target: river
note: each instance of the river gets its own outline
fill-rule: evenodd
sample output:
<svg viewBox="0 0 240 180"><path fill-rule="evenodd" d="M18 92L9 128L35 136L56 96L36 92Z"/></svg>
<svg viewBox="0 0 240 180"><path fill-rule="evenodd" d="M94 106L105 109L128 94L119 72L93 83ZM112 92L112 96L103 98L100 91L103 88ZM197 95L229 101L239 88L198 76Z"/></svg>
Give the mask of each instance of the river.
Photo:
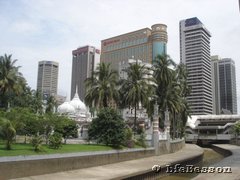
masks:
<svg viewBox="0 0 240 180"><path fill-rule="evenodd" d="M220 154L209 148L203 148L204 150L204 152L202 166L211 166L211 165L220 161L224 158L224 156ZM181 174L173 174L159 178L159 180L189 180L198 175L195 173L189 174L191 173L183 173Z"/></svg>

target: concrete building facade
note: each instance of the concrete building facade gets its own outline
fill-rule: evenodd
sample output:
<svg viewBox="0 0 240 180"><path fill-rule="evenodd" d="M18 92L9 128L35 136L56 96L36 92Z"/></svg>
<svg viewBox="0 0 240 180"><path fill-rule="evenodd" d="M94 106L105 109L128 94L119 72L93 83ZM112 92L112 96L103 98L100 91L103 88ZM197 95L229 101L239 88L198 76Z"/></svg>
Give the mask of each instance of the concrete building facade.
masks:
<svg viewBox="0 0 240 180"><path fill-rule="evenodd" d="M211 35L210 33L203 24L197 17L192 18L180 21L179 25L180 33L180 59L181 63L185 64L188 72L187 80L188 84L191 88L191 92L187 99L190 106L192 115L197 115L212 114L213 112L212 86L211 71L210 43L210 39Z"/></svg>
<svg viewBox="0 0 240 180"><path fill-rule="evenodd" d="M90 77L100 61L100 50L95 48L95 47L86 45L88 46L86 46L80 47L75 50L72 51L73 58L72 61L72 71L71 90L71 99L73 98L76 92L76 88L77 86L79 96L81 100L84 100L86 89L85 91L85 86L84 82L86 78Z"/></svg>
<svg viewBox="0 0 240 180"><path fill-rule="evenodd" d="M58 79L59 64L58 62L50 61L40 61L38 64L38 69L37 86L37 90L39 91L43 94L43 98L46 99L50 96L52 95L55 96L57 95Z"/></svg>
<svg viewBox="0 0 240 180"><path fill-rule="evenodd" d="M132 58L136 59L140 59L144 62L150 63L152 64L155 58L159 54L166 54L167 48L167 42L168 38L167 33L167 26L164 24L156 24L149 28L145 28L124 34L106 39L101 41L101 62L111 63L112 68L119 71L119 63L127 60Z"/></svg>

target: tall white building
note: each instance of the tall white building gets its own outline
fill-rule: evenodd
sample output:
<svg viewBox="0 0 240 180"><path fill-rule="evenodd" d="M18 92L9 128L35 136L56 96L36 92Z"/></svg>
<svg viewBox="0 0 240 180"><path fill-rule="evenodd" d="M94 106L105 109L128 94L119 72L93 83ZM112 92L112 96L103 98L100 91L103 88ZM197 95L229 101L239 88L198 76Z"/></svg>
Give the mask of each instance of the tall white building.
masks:
<svg viewBox="0 0 240 180"><path fill-rule="evenodd" d="M192 115L197 115L212 114L213 110L212 88L211 69L210 44L210 40L211 34L197 17L192 18L180 21L179 27L180 29L180 59L181 63L185 64L188 72L187 80L188 84L191 88L191 92L187 99L190 106Z"/></svg>

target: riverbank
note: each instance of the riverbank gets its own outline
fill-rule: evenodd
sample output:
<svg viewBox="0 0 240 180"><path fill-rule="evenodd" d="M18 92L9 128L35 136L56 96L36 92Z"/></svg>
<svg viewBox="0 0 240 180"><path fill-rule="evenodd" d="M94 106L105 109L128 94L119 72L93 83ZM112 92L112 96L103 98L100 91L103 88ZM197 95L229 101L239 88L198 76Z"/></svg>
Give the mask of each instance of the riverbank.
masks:
<svg viewBox="0 0 240 180"><path fill-rule="evenodd" d="M221 161L210 166L213 167L230 167L231 169L231 173L220 173L216 172L212 173L203 173L194 178L194 180L203 180L207 179L216 180L239 180L240 178L240 170L239 172L240 166L240 146L233 145L227 144L216 144L218 145L213 145L213 146L221 151L228 151L229 154L233 154L225 158Z"/></svg>
<svg viewBox="0 0 240 180"><path fill-rule="evenodd" d="M134 178L138 179L144 175L146 176L154 174L158 176L159 174L152 171L152 165L159 165L162 167L166 167L166 165L172 165L183 162L193 161L202 157L203 153L203 149L193 144L186 144L184 148L174 153L161 155L159 156L155 156L133 160L116 163L99 166L94 167L62 172L58 173L47 174L43 175L20 178L22 180L38 180L42 179L61 180L69 179L88 180L95 180L118 179L129 179Z"/></svg>

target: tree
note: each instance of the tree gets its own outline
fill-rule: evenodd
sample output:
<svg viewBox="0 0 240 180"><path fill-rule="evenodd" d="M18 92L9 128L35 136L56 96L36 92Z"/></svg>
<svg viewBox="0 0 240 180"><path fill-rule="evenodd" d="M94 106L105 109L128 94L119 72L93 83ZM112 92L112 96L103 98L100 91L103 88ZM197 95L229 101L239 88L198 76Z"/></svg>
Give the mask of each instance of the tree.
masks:
<svg viewBox="0 0 240 180"><path fill-rule="evenodd" d="M109 64L104 63L100 63L97 68L95 72L93 73L91 77L87 78L85 82L86 84L86 88L87 92L86 93L85 100L86 104L90 107L94 107L98 108L109 107L111 103L112 104L117 104L117 100L119 99L119 95L117 87L118 83L118 75L117 71L112 70Z"/></svg>
<svg viewBox="0 0 240 180"><path fill-rule="evenodd" d="M18 71L20 67L19 66L15 66L15 64L17 60L12 60L12 55L8 55L4 54L6 55L0 57L0 95L1 99L0 104L2 107L7 108L10 102L11 95L14 94L18 95L22 92L24 87L26 86L26 82L24 78L20 72Z"/></svg>
<svg viewBox="0 0 240 180"><path fill-rule="evenodd" d="M11 100L11 106L12 108L17 107L27 108L31 108L31 107L33 104L33 97L31 88L29 86L25 86L24 85L23 90L19 95L14 94L9 98L11 98L10 102Z"/></svg>
<svg viewBox="0 0 240 180"><path fill-rule="evenodd" d="M54 135L53 133L49 138L49 147L55 149L59 149L61 147L62 143L62 134L55 132L54 131Z"/></svg>
<svg viewBox="0 0 240 180"><path fill-rule="evenodd" d="M133 148L134 147L133 132L131 128L127 126L125 129L125 146L129 148Z"/></svg>
<svg viewBox="0 0 240 180"><path fill-rule="evenodd" d="M171 75L173 71L173 69L176 65L174 61L171 59L169 55L157 55L154 62L155 74L154 74L156 78L157 82L161 83L162 84L167 84L169 83L171 79Z"/></svg>
<svg viewBox="0 0 240 180"><path fill-rule="evenodd" d="M31 143L34 148L34 151L39 152L37 151L41 151L42 147L41 145L43 142L42 136L36 135L31 139Z"/></svg>
<svg viewBox="0 0 240 180"><path fill-rule="evenodd" d="M58 116L57 121L57 123L55 123L54 132L59 132L57 133L61 134L64 139L64 143L66 144L66 142L67 138L72 137L76 138L77 136L78 138L78 133L77 129L78 129L76 122L72 120L67 117L63 116Z"/></svg>
<svg viewBox="0 0 240 180"><path fill-rule="evenodd" d="M134 130L136 133L137 119L136 113L140 103L143 107L147 107L149 103L149 97L153 92L153 83L154 81L152 77L151 79L150 69L147 69L144 64L143 66L137 62L136 63L130 64L128 68L125 70L127 74L127 79L122 79L121 81L121 85L122 85L120 89L121 94L121 98L122 104L126 107L130 107L134 108Z"/></svg>
<svg viewBox="0 0 240 180"><path fill-rule="evenodd" d="M164 119L164 112L167 108L170 112L171 130L172 138L176 138L176 132L180 131L180 135L183 136L187 119L189 115L189 107L186 100L186 96L190 93L190 89L187 84L187 72L185 66L181 64L177 66L171 58L167 55L157 55L154 66L154 77L156 77L157 84L157 88L156 93L160 111L160 115L161 119Z"/></svg>
<svg viewBox="0 0 240 180"><path fill-rule="evenodd" d="M238 137L240 134L240 121L238 121L235 125L234 123L233 129L234 135L235 133L235 139L237 145L238 143Z"/></svg>
<svg viewBox="0 0 240 180"><path fill-rule="evenodd" d="M43 129L43 134L45 137L45 141L47 145L49 141L49 138L51 134L54 130L55 127L59 124L58 120L59 118L56 114L48 113L49 114L45 114L41 116L41 126Z"/></svg>
<svg viewBox="0 0 240 180"><path fill-rule="evenodd" d="M94 118L88 130L88 131L89 140L95 140L98 142L96 143L101 143L115 147L119 147L124 142L125 138L125 124L123 119L117 112L117 111L111 108L105 108L101 109L96 118Z"/></svg>
<svg viewBox="0 0 240 180"><path fill-rule="evenodd" d="M57 104L56 100L54 96L50 96L47 100L46 114L47 113L53 113L54 112L54 108L58 105Z"/></svg>
<svg viewBox="0 0 240 180"><path fill-rule="evenodd" d="M39 114L43 114L43 106L42 95L40 91L36 90L37 91L33 91L33 100L32 107L35 113Z"/></svg>
<svg viewBox="0 0 240 180"><path fill-rule="evenodd" d="M11 150L11 145L16 134L16 131L11 123L8 119L2 118L0 120L0 137L2 137L2 139L6 141L6 148L7 150Z"/></svg>
<svg viewBox="0 0 240 180"><path fill-rule="evenodd" d="M173 81L174 79L174 70L169 67L175 67L175 63L174 62L169 56L165 55L158 55L155 60L154 69L154 76L156 79L157 85L156 94L158 98L158 100L159 108L164 111L165 111L168 105L169 104L173 104L169 102L169 99L173 96L172 92L169 92L169 90L172 90L172 87L176 87Z"/></svg>
<svg viewBox="0 0 240 180"><path fill-rule="evenodd" d="M187 83L187 72L186 67L184 64L180 64L178 65L177 66L176 71L178 75L178 79L180 86L180 95L181 97L179 105L180 105L180 111L178 114L179 119L181 120L180 123L180 137L182 138L184 135L185 131L185 127L187 120L190 115L190 108L187 101L186 97L190 94L191 90Z"/></svg>
<svg viewBox="0 0 240 180"><path fill-rule="evenodd" d="M238 121L233 127L234 132L237 136L240 135L240 122Z"/></svg>
<svg viewBox="0 0 240 180"><path fill-rule="evenodd" d="M6 117L13 123L16 128L17 134L21 135L30 136L36 136L37 134L41 134L40 131L43 131L43 127L41 122L42 118L36 114L31 111L30 109L26 108L12 108L10 112L6 113Z"/></svg>

